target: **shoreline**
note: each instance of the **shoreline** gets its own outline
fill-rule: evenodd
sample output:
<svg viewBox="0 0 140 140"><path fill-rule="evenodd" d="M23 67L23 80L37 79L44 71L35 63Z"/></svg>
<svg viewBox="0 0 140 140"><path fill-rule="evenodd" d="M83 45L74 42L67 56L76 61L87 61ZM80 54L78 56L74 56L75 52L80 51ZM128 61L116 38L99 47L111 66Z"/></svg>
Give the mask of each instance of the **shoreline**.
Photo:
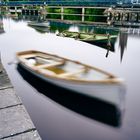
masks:
<svg viewBox="0 0 140 140"><path fill-rule="evenodd" d="M36 129L29 115L20 98L15 91L13 85L12 85L8 76L1 62L1 57L0 60L0 139L3 140L9 140L13 139L17 140L20 139L37 140L41 140L41 138Z"/></svg>

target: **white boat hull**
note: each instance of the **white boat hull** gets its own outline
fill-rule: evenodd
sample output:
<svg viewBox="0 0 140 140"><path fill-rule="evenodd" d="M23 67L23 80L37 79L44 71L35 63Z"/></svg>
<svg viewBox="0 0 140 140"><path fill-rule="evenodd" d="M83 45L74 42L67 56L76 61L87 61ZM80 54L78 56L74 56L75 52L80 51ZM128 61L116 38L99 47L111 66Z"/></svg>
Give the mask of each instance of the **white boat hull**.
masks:
<svg viewBox="0 0 140 140"><path fill-rule="evenodd" d="M25 64L21 62L21 65L27 70L38 77L44 80L53 84L64 88L78 93L83 94L87 96L93 97L106 102L112 104L116 105L117 106L122 108L124 107L123 103L124 103L125 92L125 88L124 85L120 84L121 83L115 84L117 83L113 84L95 83L86 83L82 84L79 82L77 82L66 80L55 79L50 77L45 77L45 76L30 69L28 66L24 65Z"/></svg>

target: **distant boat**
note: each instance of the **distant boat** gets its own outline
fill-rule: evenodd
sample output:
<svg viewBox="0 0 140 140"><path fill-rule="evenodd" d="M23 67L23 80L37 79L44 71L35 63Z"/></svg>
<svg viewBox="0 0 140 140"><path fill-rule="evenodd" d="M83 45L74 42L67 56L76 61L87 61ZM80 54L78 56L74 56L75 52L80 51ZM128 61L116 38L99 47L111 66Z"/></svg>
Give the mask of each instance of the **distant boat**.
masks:
<svg viewBox="0 0 140 140"><path fill-rule="evenodd" d="M41 52L32 50L27 51L19 52L17 54L17 58L22 67L36 76L44 80L53 84L81 94L92 97L100 99L107 102L112 103L116 105L120 105L120 101L123 99L124 93L122 86L123 80L107 72L100 69L83 64L79 62L60 57L55 55Z"/></svg>
<svg viewBox="0 0 140 140"><path fill-rule="evenodd" d="M118 36L118 35L103 34L91 33L76 32L68 31L64 31L62 32L57 34L58 36L65 37L75 38L75 39L88 42L95 42L93 41L97 42L97 41L101 42L105 42L106 41L107 43L108 40L112 41L110 40L115 39L116 40Z"/></svg>
<svg viewBox="0 0 140 140"><path fill-rule="evenodd" d="M43 33L49 32L49 28L47 27L34 26L29 26L34 29L38 32Z"/></svg>
<svg viewBox="0 0 140 140"><path fill-rule="evenodd" d="M49 24L49 22L45 21L31 21L27 23L29 24L27 25L31 26L44 27L50 27Z"/></svg>

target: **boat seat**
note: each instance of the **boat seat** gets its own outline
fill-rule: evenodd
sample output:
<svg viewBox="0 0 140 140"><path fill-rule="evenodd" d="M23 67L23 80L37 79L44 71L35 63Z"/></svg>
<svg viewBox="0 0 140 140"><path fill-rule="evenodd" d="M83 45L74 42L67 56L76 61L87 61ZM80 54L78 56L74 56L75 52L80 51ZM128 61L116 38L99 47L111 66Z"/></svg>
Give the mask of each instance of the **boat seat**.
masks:
<svg viewBox="0 0 140 140"><path fill-rule="evenodd" d="M39 69L38 72L43 74L46 75L52 76L56 76L56 73L52 71L45 69Z"/></svg>
<svg viewBox="0 0 140 140"><path fill-rule="evenodd" d="M21 56L22 58L27 59L25 58L35 57L37 55L33 54L25 54Z"/></svg>
<svg viewBox="0 0 140 140"><path fill-rule="evenodd" d="M64 61L59 61L61 62L57 62L48 64L43 64L38 66L34 66L38 69L40 69L50 67L62 65L64 64Z"/></svg>
<svg viewBox="0 0 140 140"><path fill-rule="evenodd" d="M74 76L78 74L86 72L86 70L87 69L84 68L80 69L74 72L68 72L61 74L57 75L62 78L65 77Z"/></svg>

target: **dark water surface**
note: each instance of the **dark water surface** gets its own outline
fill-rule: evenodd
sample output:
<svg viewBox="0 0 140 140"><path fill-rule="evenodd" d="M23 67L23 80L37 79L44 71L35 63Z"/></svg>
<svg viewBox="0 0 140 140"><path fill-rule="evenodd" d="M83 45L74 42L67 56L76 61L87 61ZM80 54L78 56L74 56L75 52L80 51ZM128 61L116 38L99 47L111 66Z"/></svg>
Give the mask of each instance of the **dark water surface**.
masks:
<svg viewBox="0 0 140 140"><path fill-rule="evenodd" d="M114 51L110 51L107 58L106 56L107 50L88 43L79 41L71 38L65 38L56 36L56 33L64 28L75 31L82 30L92 30L92 27L87 28L86 26L82 28L81 26L77 27L76 25L71 26L62 24L59 30L56 23L52 23L52 30L45 33L41 33L34 29L27 26L27 21L22 21L24 20L16 21L8 18L3 20L2 19L5 33L0 34L0 48L2 61L18 94L21 98L29 113L43 140L115 140L140 140L140 133L139 135L140 128L140 85L139 87L140 79L140 44L140 37L138 36L128 35L127 42L127 46L124 50L123 57L122 56L123 48L120 48L119 41L119 35L114 47ZM17 64L12 64L8 63L16 61L15 53L19 51L23 51L29 49L33 49L56 54L71 59L80 61L89 65L99 67L125 79L126 90L125 95L125 101L121 101L125 104L123 111L120 111L121 106L119 107L101 101L96 99L87 97L83 95L79 95L74 93L46 83L27 72ZM120 43L125 44L124 38L123 36Z"/></svg>

